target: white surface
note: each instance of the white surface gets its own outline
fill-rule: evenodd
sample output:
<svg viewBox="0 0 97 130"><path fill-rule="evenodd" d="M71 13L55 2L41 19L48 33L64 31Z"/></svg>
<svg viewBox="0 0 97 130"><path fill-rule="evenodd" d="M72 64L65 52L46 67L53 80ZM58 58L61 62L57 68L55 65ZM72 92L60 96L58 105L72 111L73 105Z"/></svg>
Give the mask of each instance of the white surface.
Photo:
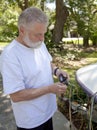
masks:
<svg viewBox="0 0 97 130"><path fill-rule="evenodd" d="M94 64L92 64L79 69L76 73L77 78L78 82L82 84L82 88L84 85L84 88L91 91L91 93L95 94L93 93L97 92L97 63Z"/></svg>

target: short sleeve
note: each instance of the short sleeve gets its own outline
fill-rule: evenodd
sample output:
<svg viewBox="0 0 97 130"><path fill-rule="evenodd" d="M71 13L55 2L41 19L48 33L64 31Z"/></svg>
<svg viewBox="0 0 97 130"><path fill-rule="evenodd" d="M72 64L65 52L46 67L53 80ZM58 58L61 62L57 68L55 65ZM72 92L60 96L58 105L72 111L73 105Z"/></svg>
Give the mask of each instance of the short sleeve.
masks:
<svg viewBox="0 0 97 130"><path fill-rule="evenodd" d="M3 86L5 95L6 94L10 94L18 91L24 89L25 85L24 87L24 80L21 68L18 60L15 55L12 55L2 54L1 59L2 57L1 72L3 80Z"/></svg>
<svg viewBox="0 0 97 130"><path fill-rule="evenodd" d="M46 50L49 60L52 62L53 59L47 48L45 44L43 44L44 46L45 51Z"/></svg>

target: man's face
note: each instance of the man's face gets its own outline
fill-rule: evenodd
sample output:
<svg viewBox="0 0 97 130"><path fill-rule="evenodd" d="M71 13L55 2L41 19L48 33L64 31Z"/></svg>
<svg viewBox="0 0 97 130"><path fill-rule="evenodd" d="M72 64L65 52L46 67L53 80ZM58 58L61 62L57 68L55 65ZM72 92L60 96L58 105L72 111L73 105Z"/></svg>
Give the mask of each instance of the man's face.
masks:
<svg viewBox="0 0 97 130"><path fill-rule="evenodd" d="M40 45L44 40L44 36L47 30L47 26L44 24L40 23L36 23L31 27L33 28L29 27L30 28L26 27L25 30L25 32L23 38L23 40L28 47L32 47L33 48L39 46L37 45L41 46Z"/></svg>

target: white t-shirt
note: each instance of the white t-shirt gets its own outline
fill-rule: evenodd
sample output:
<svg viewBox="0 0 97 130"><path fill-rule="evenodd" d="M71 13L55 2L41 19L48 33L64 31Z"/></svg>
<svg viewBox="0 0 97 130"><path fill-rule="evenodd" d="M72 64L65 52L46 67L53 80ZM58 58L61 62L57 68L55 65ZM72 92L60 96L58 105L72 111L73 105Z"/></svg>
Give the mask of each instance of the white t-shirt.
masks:
<svg viewBox="0 0 97 130"><path fill-rule="evenodd" d="M53 82L52 71L51 66L50 62L51 63L52 58L47 50L47 49L44 43L43 42L41 48L35 49L28 48L23 45L19 43L15 40L13 40L4 50L1 56L2 61L1 74L2 72L3 81L4 91L6 94L10 94L18 91L24 89L35 88L39 88L39 87L51 85ZM15 117L16 123L18 127L29 128L33 128L38 126L42 124L52 117L57 108L56 101L56 95L51 93L39 97L35 99L27 101L23 101L14 103L15 102L11 101L12 103L13 110Z"/></svg>

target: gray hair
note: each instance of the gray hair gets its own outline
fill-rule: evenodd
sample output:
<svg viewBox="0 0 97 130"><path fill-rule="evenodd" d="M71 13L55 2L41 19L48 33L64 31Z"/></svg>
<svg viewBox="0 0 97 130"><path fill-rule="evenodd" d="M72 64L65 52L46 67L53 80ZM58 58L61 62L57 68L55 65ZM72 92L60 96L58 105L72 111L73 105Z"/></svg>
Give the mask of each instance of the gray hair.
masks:
<svg viewBox="0 0 97 130"><path fill-rule="evenodd" d="M25 9L20 15L18 21L18 27L22 26L20 25L24 26L22 25L26 26L30 24L32 25L33 24L36 22L39 23L43 23L48 25L48 18L44 12L38 8L34 7L32 7Z"/></svg>

